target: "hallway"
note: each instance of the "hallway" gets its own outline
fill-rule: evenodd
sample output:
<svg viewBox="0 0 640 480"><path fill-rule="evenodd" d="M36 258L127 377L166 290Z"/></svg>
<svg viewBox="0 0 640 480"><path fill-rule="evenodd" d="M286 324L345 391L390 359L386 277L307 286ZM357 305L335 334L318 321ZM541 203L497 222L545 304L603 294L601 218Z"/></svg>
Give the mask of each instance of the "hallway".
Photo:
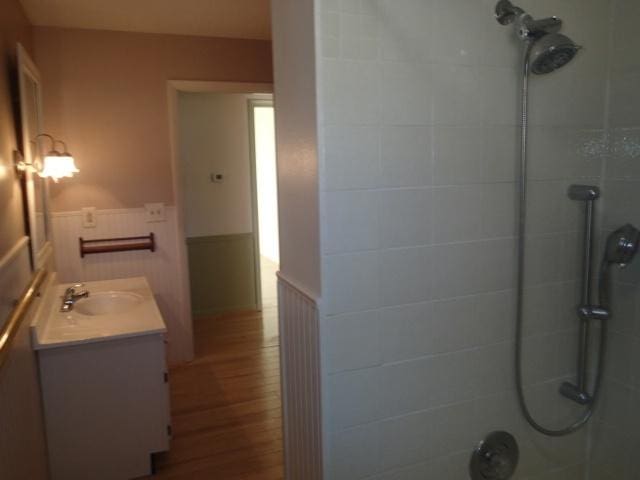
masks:
<svg viewBox="0 0 640 480"><path fill-rule="evenodd" d="M266 304L264 312L250 312L229 314L194 320L196 359L190 364L172 369L170 374L173 437L170 453L158 455L156 463L157 475L148 478L203 480L221 479L230 480L278 480L283 478L282 453L281 405L277 321L277 307Z"/></svg>

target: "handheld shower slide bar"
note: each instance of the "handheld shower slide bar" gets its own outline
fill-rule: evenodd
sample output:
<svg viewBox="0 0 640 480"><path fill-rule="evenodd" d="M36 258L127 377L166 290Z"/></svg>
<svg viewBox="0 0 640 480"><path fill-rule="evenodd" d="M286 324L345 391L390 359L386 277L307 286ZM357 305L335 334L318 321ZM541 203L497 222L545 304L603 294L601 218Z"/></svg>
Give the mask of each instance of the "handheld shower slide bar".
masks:
<svg viewBox="0 0 640 480"><path fill-rule="evenodd" d="M595 319L606 320L609 316L608 312L600 307L593 306L591 301L592 295L591 291L593 263L592 255L593 247L594 215L594 202L601 195L598 186L584 185L570 185L568 192L569 199L585 202L585 218L584 222L582 288L581 302L577 312L580 322L577 370L577 378L576 385L565 381L560 388L560 394L582 405L588 405L593 401L593 397L588 393L588 362L591 331L591 320ZM599 314L595 314L596 310Z"/></svg>

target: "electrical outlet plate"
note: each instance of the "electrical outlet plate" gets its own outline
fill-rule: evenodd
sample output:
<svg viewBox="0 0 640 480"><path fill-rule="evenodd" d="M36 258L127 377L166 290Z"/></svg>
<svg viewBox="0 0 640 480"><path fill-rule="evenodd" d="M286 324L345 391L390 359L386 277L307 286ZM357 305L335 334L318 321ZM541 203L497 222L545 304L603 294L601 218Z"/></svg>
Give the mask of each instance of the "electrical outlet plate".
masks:
<svg viewBox="0 0 640 480"><path fill-rule="evenodd" d="M96 215L96 207L85 207L81 209L82 219L82 228L95 228L97 224Z"/></svg>
<svg viewBox="0 0 640 480"><path fill-rule="evenodd" d="M162 222L166 220L165 215L165 207L164 203L148 203L144 205L145 209L145 222Z"/></svg>

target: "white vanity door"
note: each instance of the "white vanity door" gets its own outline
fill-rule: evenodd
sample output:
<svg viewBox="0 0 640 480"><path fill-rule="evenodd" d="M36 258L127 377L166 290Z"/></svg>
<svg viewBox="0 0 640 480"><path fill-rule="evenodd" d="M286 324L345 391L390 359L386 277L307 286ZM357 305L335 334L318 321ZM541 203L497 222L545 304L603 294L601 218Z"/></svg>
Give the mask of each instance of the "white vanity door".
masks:
<svg viewBox="0 0 640 480"><path fill-rule="evenodd" d="M164 334L154 334L38 351L50 458L52 480L120 480L134 478L150 474L150 454L168 450L170 417L165 355Z"/></svg>

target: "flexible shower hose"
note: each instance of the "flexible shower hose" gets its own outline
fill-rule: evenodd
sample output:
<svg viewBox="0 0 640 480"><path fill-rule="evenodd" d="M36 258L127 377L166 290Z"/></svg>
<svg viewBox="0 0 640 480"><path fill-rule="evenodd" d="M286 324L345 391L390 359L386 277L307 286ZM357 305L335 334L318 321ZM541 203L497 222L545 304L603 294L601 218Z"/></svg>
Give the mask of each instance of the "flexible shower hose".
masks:
<svg viewBox="0 0 640 480"><path fill-rule="evenodd" d="M607 320L603 321L601 326L597 368L593 392L590 403L580 418L570 425L561 429L551 429L543 427L533 417L527 404L523 386L522 363L523 328L524 306L525 252L526 220L527 188L528 94L528 87L530 71L529 59L532 45L529 41L525 47L523 59L521 101L521 147L519 193L519 212L517 246L517 302L515 352L515 375L517 395L521 410L528 423L537 431L547 436L558 437L567 435L576 431L586 424L593 414L596 402L599 396L606 350L607 328ZM599 286L599 303L603 306L608 306L608 274L610 265L603 261L600 271Z"/></svg>

